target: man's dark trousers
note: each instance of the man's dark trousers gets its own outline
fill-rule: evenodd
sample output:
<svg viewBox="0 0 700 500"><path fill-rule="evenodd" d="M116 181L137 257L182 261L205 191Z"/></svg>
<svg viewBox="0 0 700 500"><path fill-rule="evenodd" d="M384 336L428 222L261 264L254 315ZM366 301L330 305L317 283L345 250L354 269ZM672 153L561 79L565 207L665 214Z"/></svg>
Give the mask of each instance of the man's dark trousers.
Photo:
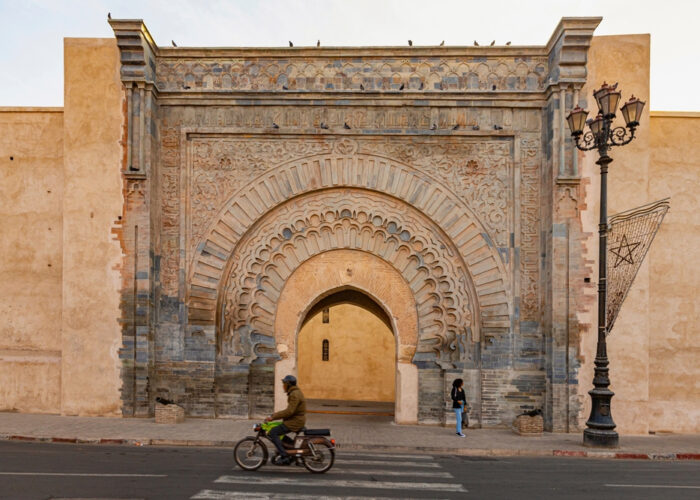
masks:
<svg viewBox="0 0 700 500"><path fill-rule="evenodd" d="M278 451L281 456L288 456L288 455L281 442L281 435L289 434L292 431L282 423L271 430L268 435Z"/></svg>

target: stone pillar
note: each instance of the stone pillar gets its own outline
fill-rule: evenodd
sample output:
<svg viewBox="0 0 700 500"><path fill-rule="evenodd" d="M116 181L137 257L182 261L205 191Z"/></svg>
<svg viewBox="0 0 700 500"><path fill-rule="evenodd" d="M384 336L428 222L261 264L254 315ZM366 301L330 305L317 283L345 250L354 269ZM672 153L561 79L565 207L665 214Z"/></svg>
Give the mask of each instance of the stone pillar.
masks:
<svg viewBox="0 0 700 500"><path fill-rule="evenodd" d="M546 143L546 159L543 178L543 192L552 194L543 203L543 233L547 236L544 243L545 306L546 396L543 409L546 430L557 432L569 432L570 414L579 410L571 406L572 385L577 384L576 367L578 328L573 296L575 284L571 280L581 274L584 266L582 253L571 250L577 235L577 225L580 178L576 177L577 165L573 159L575 155L564 116L572 105L573 90L578 89L585 83L587 74L587 56L593 32L602 18L563 18L548 44L550 55L549 81L545 111Z"/></svg>
<svg viewBox="0 0 700 500"><path fill-rule="evenodd" d="M120 353L122 361L122 413L131 416L147 416L153 414L153 390L151 386L154 376L154 335L155 297L158 288L155 276L158 266L153 257L158 253L153 243L157 240L159 214L150 207L157 206L158 190L154 143L157 139L155 120L155 54L157 49L150 35L141 21L124 21L110 20L121 56L120 74L126 99L125 108L126 126L122 167L125 197L124 217L121 223L121 235L124 254L122 278L122 325L123 347ZM171 399L179 399L168 393Z"/></svg>

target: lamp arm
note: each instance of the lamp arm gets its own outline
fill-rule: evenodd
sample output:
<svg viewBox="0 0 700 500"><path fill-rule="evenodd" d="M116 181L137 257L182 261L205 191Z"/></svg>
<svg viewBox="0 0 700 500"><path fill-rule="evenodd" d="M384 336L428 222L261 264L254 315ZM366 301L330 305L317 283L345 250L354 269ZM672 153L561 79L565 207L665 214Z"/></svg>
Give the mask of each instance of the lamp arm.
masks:
<svg viewBox="0 0 700 500"><path fill-rule="evenodd" d="M634 139L635 135L635 128L630 126L628 135L628 130L624 127L620 126L611 130L609 136L610 146L622 146L630 143Z"/></svg>
<svg viewBox="0 0 700 500"><path fill-rule="evenodd" d="M575 144L578 150L585 151L589 151L597 148L595 136L590 130L588 132L574 136Z"/></svg>

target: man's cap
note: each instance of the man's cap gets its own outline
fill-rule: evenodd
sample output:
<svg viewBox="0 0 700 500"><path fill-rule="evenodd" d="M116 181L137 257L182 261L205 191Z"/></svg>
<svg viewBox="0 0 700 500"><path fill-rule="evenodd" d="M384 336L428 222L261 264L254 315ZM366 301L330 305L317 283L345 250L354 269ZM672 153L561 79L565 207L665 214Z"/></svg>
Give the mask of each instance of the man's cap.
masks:
<svg viewBox="0 0 700 500"><path fill-rule="evenodd" d="M292 375L286 375L282 380L283 383L287 383L291 385L296 385L297 383L297 378Z"/></svg>

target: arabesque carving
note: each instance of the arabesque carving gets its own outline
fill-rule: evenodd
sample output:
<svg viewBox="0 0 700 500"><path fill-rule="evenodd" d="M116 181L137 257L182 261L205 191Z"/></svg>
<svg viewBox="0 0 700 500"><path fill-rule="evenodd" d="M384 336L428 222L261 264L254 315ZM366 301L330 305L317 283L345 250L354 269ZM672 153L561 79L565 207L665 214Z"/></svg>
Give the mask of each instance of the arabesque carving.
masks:
<svg viewBox="0 0 700 500"><path fill-rule="evenodd" d="M284 59L266 58L231 58L221 57L214 61L208 60L181 58L175 60L159 58L157 62L157 88L161 91L197 90L202 91L280 91L285 87L290 90L315 91L399 90L402 85L404 89L419 91L486 91L501 90L524 91L542 91L545 85L548 65L546 56L514 57L496 57L452 56L415 59L406 57L361 58L323 57L296 59L292 57Z"/></svg>
<svg viewBox="0 0 700 500"><path fill-rule="evenodd" d="M511 138L475 140L468 138L459 138L448 141L429 138L414 138L410 140L391 138L369 138L365 139L325 137L312 140L296 137L289 137L282 141L269 138L213 137L192 138L192 170L190 192L191 209L190 228L190 249L200 241L212 216L236 191L273 166L293 159L334 152L348 157L356 152L393 158L413 166L442 180L445 185L450 185L478 216L498 246L506 248L511 217L507 209L512 177L512 142Z"/></svg>
<svg viewBox="0 0 700 500"><path fill-rule="evenodd" d="M509 231L508 197L512 184L512 140L508 138L461 141L423 141L419 140L401 141L387 139L361 143L361 151L370 154L384 155L412 165L441 179L444 184L452 187L469 205L478 215L480 220L488 229L497 245L503 247L507 246L507 235Z"/></svg>
<svg viewBox="0 0 700 500"><path fill-rule="evenodd" d="M424 361L433 359L448 367L467 361L472 354L469 343L471 329L479 329L475 316L476 294L464 264L455 247L436 225L407 204L387 196L356 189L318 192L294 199L269 213L256 224L255 230L241 240L231 258L219 305L218 324L219 354L230 362L251 362L256 358L274 355L274 322L275 304L287 279L297 267L314 255L336 249L350 249L367 251L388 262L401 273L413 292L418 307L419 337L416 359Z"/></svg>
<svg viewBox="0 0 700 500"><path fill-rule="evenodd" d="M521 321L539 321L539 290L540 286L539 281L540 190L540 144L537 138L523 138L520 145L521 149L521 181L520 188L521 192L520 215L521 236L520 251L521 287Z"/></svg>
<svg viewBox="0 0 700 500"><path fill-rule="evenodd" d="M356 152L349 156L342 155L339 150L353 150L353 141L345 140L337 143L336 152L330 155L314 156L282 164L260 176L233 195L219 211L197 246L187 273L187 294L189 323L207 327L216 325L217 298L220 293L226 267L240 242L266 214L296 197L310 193L341 188L358 188L400 200L431 224L440 229L448 242L454 246L455 258L461 258L474 285L482 326L500 328L509 324L509 307L508 280L503 261L474 214L461 198L424 172L380 156L373 156ZM403 215L399 213L396 223L402 220Z"/></svg>

